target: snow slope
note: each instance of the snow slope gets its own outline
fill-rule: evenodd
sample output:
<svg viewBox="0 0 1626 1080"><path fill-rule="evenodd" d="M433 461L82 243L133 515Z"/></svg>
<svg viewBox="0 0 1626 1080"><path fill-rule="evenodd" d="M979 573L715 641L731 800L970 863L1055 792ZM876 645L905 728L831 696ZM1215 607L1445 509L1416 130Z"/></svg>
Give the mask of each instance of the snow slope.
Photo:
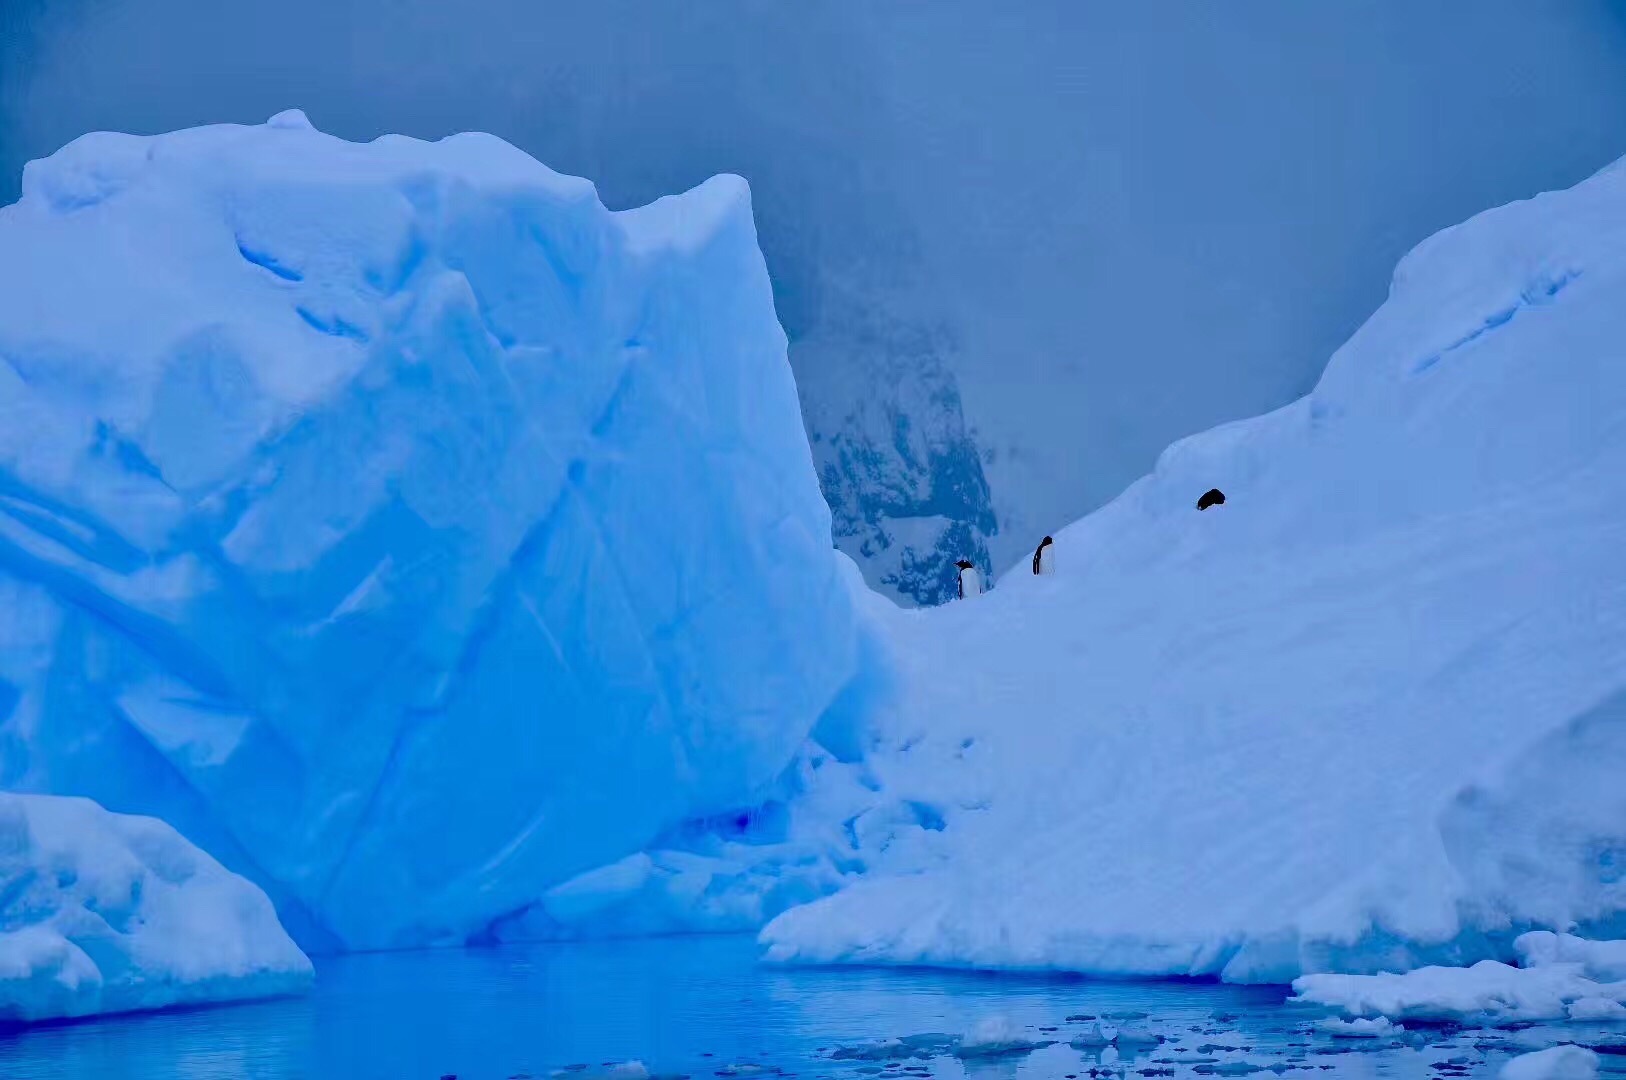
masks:
<svg viewBox="0 0 1626 1080"><path fill-rule="evenodd" d="M1113 975L1216 975L1235 981L1287 981L1309 971L1369 972L1510 957L1514 934L1537 926L1618 938L1626 911L1626 371L1626 165L1615 165L1572 189L1495 209L1425 241L1398 266L1388 300L1333 358L1314 392L1284 409L1178 442L1121 498L1056 535L1057 573L1036 579L1020 564L978 601L889 616L905 682L899 707L870 732L866 768L889 797L929 807L942 823L942 858L916 874L872 873L833 897L787 911L762 932L769 956L782 960L1062 969ZM1197 513L1195 499L1213 485L1229 496L1224 506Z"/></svg>
<svg viewBox="0 0 1626 1080"><path fill-rule="evenodd" d="M37 1020L292 993L307 987L313 968L279 924L269 899L248 881L230 873L162 822L147 818L111 814L86 799L0 794L0 1022Z"/></svg>
<svg viewBox="0 0 1626 1080"><path fill-rule="evenodd" d="M745 801L780 772L855 669L859 644L841 557L834 553L743 181L725 176L638 210L607 212L587 181L559 175L490 135L351 144L315 131L297 111L256 127L214 126L154 137L90 134L26 169L21 202L0 210L0 679L0 788L91 795L113 809L158 815L269 891L304 944L366 947L461 939L568 876L635 850L679 822Z"/></svg>

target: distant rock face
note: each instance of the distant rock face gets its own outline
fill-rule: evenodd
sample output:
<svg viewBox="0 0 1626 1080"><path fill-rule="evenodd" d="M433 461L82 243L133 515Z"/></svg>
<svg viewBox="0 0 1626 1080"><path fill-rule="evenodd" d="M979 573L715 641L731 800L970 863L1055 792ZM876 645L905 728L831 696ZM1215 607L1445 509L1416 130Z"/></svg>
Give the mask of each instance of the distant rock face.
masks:
<svg viewBox="0 0 1626 1080"><path fill-rule="evenodd" d="M823 492L833 511L832 529L838 546L860 564L870 585L904 603L933 606L957 597L956 561L969 558L991 581L990 539L999 529L979 450L965 422L958 383L941 358L952 345L943 333L854 317L855 332L833 340L825 337L797 344L803 408Z"/></svg>
<svg viewBox="0 0 1626 1080"><path fill-rule="evenodd" d="M586 181L562 176L491 136L343 143L287 112L267 126L199 128L156 137L93 134L28 167L22 202L0 210L0 786L92 795L112 809L154 814L265 886L304 939L326 946L386 946L461 939L572 874L635 850L678 821L729 808L778 775L855 669L859 647L843 555L834 550L743 180L726 176L640 209L609 213Z"/></svg>

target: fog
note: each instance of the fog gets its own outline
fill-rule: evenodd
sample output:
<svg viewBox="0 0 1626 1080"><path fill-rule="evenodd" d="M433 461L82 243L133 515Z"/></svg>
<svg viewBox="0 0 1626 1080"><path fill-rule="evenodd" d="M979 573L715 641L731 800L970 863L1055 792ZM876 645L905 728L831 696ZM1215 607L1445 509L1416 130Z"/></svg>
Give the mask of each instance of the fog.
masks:
<svg viewBox="0 0 1626 1080"><path fill-rule="evenodd" d="M1330 353L1383 298L1394 261L1423 236L1490 206L1576 181L1626 151L1626 3L1441 2L1025 3L717 0L567 4L522 0L306 0L236 5L200 0L0 0L0 203L15 198L21 165L92 128L152 132L212 121L255 122L297 105L323 130L361 140L390 130L430 138L465 129L491 130L560 170L593 178L608 204L635 205L725 170L747 176L820 463L851 551L888 532L892 519L934 515L963 523L952 545L982 545L1001 567L1055 528L1113 496L1178 436L1279 405L1310 388ZM855 476L831 448L843 440L893 456L895 468ZM932 587L893 585L902 595L932 599Z"/></svg>

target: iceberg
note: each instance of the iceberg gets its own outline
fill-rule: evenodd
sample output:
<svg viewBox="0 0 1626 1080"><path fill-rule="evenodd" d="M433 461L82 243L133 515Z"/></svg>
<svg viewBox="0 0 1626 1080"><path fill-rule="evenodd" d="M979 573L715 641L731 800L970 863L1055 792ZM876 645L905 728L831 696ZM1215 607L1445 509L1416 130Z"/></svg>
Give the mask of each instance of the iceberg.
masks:
<svg viewBox="0 0 1626 1080"><path fill-rule="evenodd" d="M229 872L159 820L110 813L85 798L0 795L0 1024L298 993L310 984L313 967L280 925L267 895L246 880Z"/></svg>
<svg viewBox="0 0 1626 1080"><path fill-rule="evenodd" d="M111 809L159 816L270 894L290 929L309 948L371 948L463 941L572 876L637 851L677 824L746 803L778 776L857 669L860 645L844 558L834 552L744 181L727 175L636 210L606 211L589 182L557 174L495 137L466 133L430 143L391 135L361 145L326 136L294 110L259 126L211 126L156 136L89 134L25 169L21 201L0 210L0 789L89 795Z"/></svg>
<svg viewBox="0 0 1626 1080"><path fill-rule="evenodd" d="M1284 983L1311 972L1375 973L1513 959L1514 938L1539 928L1613 938L1626 908L1626 583L1619 566L1626 535L1626 390L1626 165L1617 164L1571 189L1490 210L1423 243L1398 265L1388 300L1334 356L1311 394L1285 408L1180 441L1113 503L1054 534L1056 573L1035 577L1023 559L979 603L884 614L903 689L868 731L864 764L878 792L936 810L940 860L902 873L865 872L836 894L782 913L760 935L769 958L785 962L939 965ZM1197 498L1218 486L1227 501L1198 513ZM1521 987L1555 977L1511 970Z"/></svg>

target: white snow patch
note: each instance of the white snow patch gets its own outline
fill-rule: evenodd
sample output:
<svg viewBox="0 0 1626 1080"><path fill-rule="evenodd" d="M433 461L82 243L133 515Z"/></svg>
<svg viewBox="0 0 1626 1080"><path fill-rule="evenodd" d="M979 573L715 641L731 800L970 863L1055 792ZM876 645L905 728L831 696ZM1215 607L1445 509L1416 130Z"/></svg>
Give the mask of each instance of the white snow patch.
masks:
<svg viewBox="0 0 1626 1080"><path fill-rule="evenodd" d="M1603 981L1626 980L1626 940L1590 940L1572 934L1535 931L1518 936L1513 945L1522 966L1531 967L1560 963L1579 963L1589 977Z"/></svg>
<svg viewBox="0 0 1626 1080"><path fill-rule="evenodd" d="M1626 1020L1626 1004L1613 998L1594 996L1579 999L1568 1006L1568 1015L1570 1020L1576 1022L1610 1022Z"/></svg>
<svg viewBox="0 0 1626 1080"><path fill-rule="evenodd" d="M1594 1080L1599 1074L1599 1056L1588 1049L1571 1045L1563 1045L1516 1057L1507 1063L1499 1074L1502 1080Z"/></svg>
<svg viewBox="0 0 1626 1080"><path fill-rule="evenodd" d="M1495 1024L1562 1021L1570 1018L1570 1005L1586 1000L1626 1001L1626 983L1598 983L1585 977L1579 964L1554 964L1524 970L1486 959L1470 967L1424 967L1407 972L1371 975L1317 974L1303 976L1293 983L1298 1000L1335 1007L1350 1016L1462 1021Z"/></svg>
<svg viewBox="0 0 1626 1080"><path fill-rule="evenodd" d="M109 813L88 799L0 794L0 1021L32 1021L295 993L307 988L313 967L283 930L267 897L249 881L230 873L159 820Z"/></svg>

